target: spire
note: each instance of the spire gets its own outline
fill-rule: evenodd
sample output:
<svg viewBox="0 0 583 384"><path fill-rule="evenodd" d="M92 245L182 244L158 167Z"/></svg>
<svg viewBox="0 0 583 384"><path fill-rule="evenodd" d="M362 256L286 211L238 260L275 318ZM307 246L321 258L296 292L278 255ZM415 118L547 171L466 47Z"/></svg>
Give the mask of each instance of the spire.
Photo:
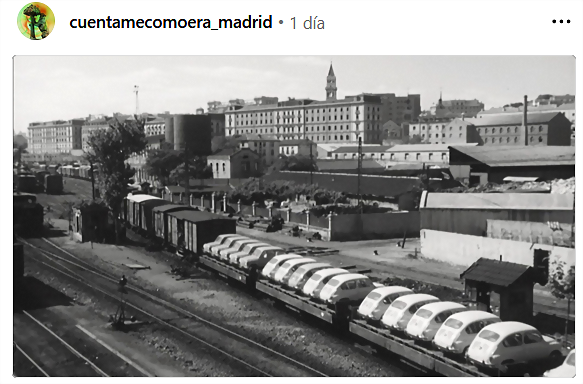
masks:
<svg viewBox="0 0 583 384"><path fill-rule="evenodd" d="M332 61L330 67L329 71L328 76L335 76L332 64Z"/></svg>
<svg viewBox="0 0 583 384"><path fill-rule="evenodd" d="M326 99L327 101L336 100L337 96L336 77L333 70L332 63L331 63L328 75L327 74L326 86L325 91L326 89Z"/></svg>

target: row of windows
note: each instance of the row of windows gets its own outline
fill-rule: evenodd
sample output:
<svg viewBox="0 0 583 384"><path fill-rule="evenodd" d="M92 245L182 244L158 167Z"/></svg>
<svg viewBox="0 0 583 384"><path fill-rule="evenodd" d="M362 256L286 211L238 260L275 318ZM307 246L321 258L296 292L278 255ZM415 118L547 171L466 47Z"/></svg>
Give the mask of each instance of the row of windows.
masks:
<svg viewBox="0 0 583 384"><path fill-rule="evenodd" d="M511 138L510 137L506 137L505 139L501 137L496 140L497 138L494 137L489 140L489 138L484 138L484 143L488 143L488 142L492 143L496 143L496 142L500 143L507 142L505 143L509 143L511 142ZM541 143L544 141L543 137L539 136L538 138L538 142ZM530 142L534 142L536 140L535 139L532 135L529 139ZM512 142L517 143L518 141L518 137L514 137Z"/></svg>
<svg viewBox="0 0 583 384"><path fill-rule="evenodd" d="M266 119L264 124L264 120L260 119L261 120L249 120L241 121L237 122L241 125L252 125L273 124L273 119L268 120ZM339 114L339 119L337 115L335 115L333 120L331 115L328 117L328 121L343 121L343 116ZM380 120L380 115L370 115L366 114L366 120ZM310 121L308 117L305 117L305 122L319 122L321 118L317 117L315 121L313 116ZM283 118L283 123L294 123L294 118ZM297 117L298 123L301 123L301 117ZM277 120L277 124L280 124L280 120L278 116ZM349 115L346 115L346 120L350 120ZM322 121L326 121L326 117L322 117ZM358 113L355 120L358 120ZM229 121L229 127L231 124Z"/></svg>
<svg viewBox="0 0 583 384"><path fill-rule="evenodd" d="M497 130L496 128L491 128L491 134L495 134ZM530 126L530 130L529 130L531 133L535 131L535 127L534 126ZM538 127L538 132L543 132L543 127L542 125ZM503 133L505 128L501 127L498 130L499 133ZM507 127L505 132L510 133L511 131L511 127ZM519 127L514 127L514 131L516 134L519 130ZM484 133L489 133L489 128L484 128ZM478 128L477 130L478 134L480 134L482 129Z"/></svg>

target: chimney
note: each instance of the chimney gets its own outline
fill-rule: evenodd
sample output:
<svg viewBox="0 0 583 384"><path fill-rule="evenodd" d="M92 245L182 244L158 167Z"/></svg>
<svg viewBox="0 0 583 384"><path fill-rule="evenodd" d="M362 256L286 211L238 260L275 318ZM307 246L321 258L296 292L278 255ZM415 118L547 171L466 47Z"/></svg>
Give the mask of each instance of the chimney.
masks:
<svg viewBox="0 0 583 384"><path fill-rule="evenodd" d="M524 98L523 120L523 125L525 141L525 146L528 146L528 138L527 119L527 95L525 95Z"/></svg>

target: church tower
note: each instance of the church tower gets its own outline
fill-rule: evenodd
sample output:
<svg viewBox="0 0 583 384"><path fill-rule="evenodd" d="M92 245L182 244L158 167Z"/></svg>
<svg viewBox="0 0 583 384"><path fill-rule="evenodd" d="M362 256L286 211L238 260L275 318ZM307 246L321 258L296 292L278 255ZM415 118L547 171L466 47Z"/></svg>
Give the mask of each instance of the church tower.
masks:
<svg viewBox="0 0 583 384"><path fill-rule="evenodd" d="M336 77L331 63L329 71L327 78L327 82L325 90L326 90L326 101L333 101L337 99L337 94Z"/></svg>

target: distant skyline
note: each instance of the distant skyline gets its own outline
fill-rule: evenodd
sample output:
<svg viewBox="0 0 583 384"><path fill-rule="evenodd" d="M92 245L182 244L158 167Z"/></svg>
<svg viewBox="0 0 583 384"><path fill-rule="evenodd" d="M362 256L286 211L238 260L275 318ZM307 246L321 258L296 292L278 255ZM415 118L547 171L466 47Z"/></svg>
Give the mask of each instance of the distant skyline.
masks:
<svg viewBox="0 0 583 384"><path fill-rule="evenodd" d="M198 107L207 110L208 101L249 100L259 96L275 96L282 100L297 98L325 99L326 74L332 61L337 79L338 98L361 93L394 93L399 96L420 93L422 110L427 110L438 100L441 91L444 100L459 99L477 99L484 103L486 109L522 101L525 94L534 99L541 94L575 94L575 58L571 56L41 56L15 56L14 61L14 133L26 133L29 123L37 121L64 120L86 117L90 114L134 113L135 107L134 84L139 86L139 112L160 113L194 113Z"/></svg>

